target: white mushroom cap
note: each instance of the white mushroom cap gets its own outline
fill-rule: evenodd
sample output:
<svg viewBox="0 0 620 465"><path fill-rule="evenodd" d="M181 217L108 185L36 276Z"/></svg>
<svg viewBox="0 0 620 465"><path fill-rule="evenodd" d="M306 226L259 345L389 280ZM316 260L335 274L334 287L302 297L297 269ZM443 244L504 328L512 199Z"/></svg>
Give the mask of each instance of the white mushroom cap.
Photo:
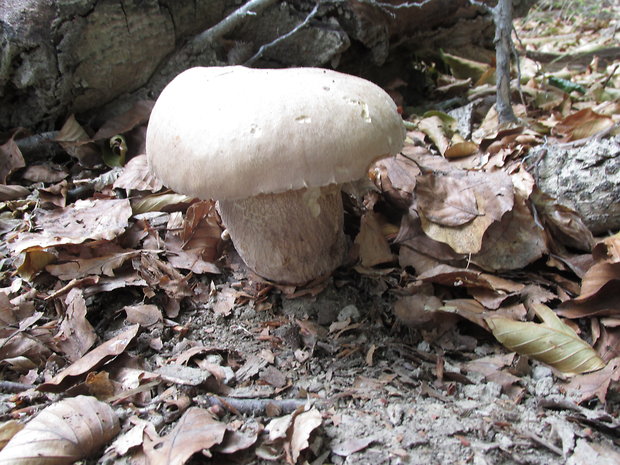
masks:
<svg viewBox="0 0 620 465"><path fill-rule="evenodd" d="M178 75L162 92L153 109L147 131L146 150L151 169L169 187L178 192L202 198L225 199L240 199L264 193L277 193L290 190L346 182L364 177L371 162L378 158L395 154L402 148L405 133L402 120L393 101L381 88L366 80L334 71L314 68L274 69L254 69L235 66L229 67L192 68Z"/></svg>

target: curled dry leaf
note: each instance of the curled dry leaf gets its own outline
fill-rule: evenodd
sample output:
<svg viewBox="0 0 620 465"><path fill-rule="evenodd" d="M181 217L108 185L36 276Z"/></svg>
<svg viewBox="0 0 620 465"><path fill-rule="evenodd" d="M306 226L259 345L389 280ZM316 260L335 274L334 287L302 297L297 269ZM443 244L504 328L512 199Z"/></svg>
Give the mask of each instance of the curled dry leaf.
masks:
<svg viewBox="0 0 620 465"><path fill-rule="evenodd" d="M101 156L97 147L93 142L85 130L76 119L74 115L70 115L66 121L55 139L63 148L70 155L78 159L79 163L84 166L89 167L94 166L101 161Z"/></svg>
<svg viewBox="0 0 620 465"><path fill-rule="evenodd" d="M0 146L0 184L6 184L7 177L14 171L25 166L25 161L19 148L12 137L7 142Z"/></svg>
<svg viewBox="0 0 620 465"><path fill-rule="evenodd" d="M584 341L568 326L561 321L549 307L541 304L533 305L535 311L542 323L525 322L515 321L510 319L489 317L485 319L493 334L499 342L509 349L545 363L566 374L571 375L593 371L603 368L605 364L593 348Z"/></svg>
<svg viewBox="0 0 620 465"><path fill-rule="evenodd" d="M120 429L117 416L109 405L89 396L79 396L61 401L44 409L10 440L0 454L0 465L57 465L70 464L90 456L116 436Z"/></svg>
<svg viewBox="0 0 620 465"><path fill-rule="evenodd" d="M359 248L359 254L362 266L369 268L380 264L393 262L394 258L387 240L382 230L381 222L382 218L375 212L369 211L362 216L360 223L360 231L355 239L355 243Z"/></svg>
<svg viewBox="0 0 620 465"><path fill-rule="evenodd" d="M186 411L172 431L163 437L150 437L145 429L144 449L150 465L182 465L195 453L204 450L208 450L214 446L222 443L226 432L226 424L215 420L210 412L204 409L193 407Z"/></svg>
<svg viewBox="0 0 620 465"><path fill-rule="evenodd" d="M322 414L315 408L313 408L297 415L294 420L293 429L290 441L290 448L292 463L296 463L302 451L309 446L309 439L312 432L322 424Z"/></svg>

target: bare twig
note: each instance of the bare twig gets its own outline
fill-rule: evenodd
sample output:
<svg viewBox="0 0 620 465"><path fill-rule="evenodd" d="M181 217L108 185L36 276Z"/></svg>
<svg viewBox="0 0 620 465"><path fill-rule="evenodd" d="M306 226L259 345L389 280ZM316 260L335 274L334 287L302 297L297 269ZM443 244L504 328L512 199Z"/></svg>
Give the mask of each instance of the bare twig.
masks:
<svg viewBox="0 0 620 465"><path fill-rule="evenodd" d="M7 393L17 393L21 392L26 391L35 387L34 385L8 381L0 381L0 392Z"/></svg>
<svg viewBox="0 0 620 465"><path fill-rule="evenodd" d="M275 3L280 0L249 0L249 1L215 25L192 38L188 45L195 53L199 52L208 44L230 32L244 22L250 16L254 16Z"/></svg>
<svg viewBox="0 0 620 465"><path fill-rule="evenodd" d="M563 457L563 451L559 448L535 434L528 431L524 431L520 433L525 437L529 438L534 442L544 447L558 455Z"/></svg>
<svg viewBox="0 0 620 465"><path fill-rule="evenodd" d="M289 32L277 38L271 42L267 44L262 45L256 53L249 59L243 64L246 66L251 66L255 62L262 57L266 50L273 47L279 43L287 39L292 36L305 26L315 17L318 12L321 3L317 2L315 6L302 22L300 23Z"/></svg>
<svg viewBox="0 0 620 465"><path fill-rule="evenodd" d="M220 397L218 396L205 396L203 399L208 405L214 406L218 406L235 413L254 416L261 416L266 415L268 407L275 407L280 413L285 414L291 413L301 406L307 405L309 401L305 399L279 399L247 398Z"/></svg>

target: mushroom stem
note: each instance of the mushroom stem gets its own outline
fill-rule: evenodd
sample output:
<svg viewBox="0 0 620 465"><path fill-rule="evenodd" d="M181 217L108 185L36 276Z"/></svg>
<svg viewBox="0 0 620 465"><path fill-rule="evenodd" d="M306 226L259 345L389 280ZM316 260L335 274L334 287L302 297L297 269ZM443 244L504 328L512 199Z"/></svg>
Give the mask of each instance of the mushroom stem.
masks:
<svg viewBox="0 0 620 465"><path fill-rule="evenodd" d="M260 276L277 283L296 285L305 284L319 277L330 273L342 263L346 250L343 229L343 210L340 186L336 184L320 188L295 190L277 194L263 194L240 200L222 200L218 202L221 218L237 251L248 267Z"/></svg>

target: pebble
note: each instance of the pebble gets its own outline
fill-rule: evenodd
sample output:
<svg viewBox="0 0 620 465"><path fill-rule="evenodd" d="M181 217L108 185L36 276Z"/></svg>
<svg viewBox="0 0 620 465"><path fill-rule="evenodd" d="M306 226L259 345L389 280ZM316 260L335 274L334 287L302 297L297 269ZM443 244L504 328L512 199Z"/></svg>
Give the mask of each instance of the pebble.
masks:
<svg viewBox="0 0 620 465"><path fill-rule="evenodd" d="M552 371L549 367L542 365L538 365L533 367L531 376L535 380L539 380L544 378L551 377L553 372Z"/></svg>
<svg viewBox="0 0 620 465"><path fill-rule="evenodd" d="M358 309L355 305L351 304L346 306L339 312L338 317L338 321L344 321L348 319L353 322L360 321L361 315Z"/></svg>

